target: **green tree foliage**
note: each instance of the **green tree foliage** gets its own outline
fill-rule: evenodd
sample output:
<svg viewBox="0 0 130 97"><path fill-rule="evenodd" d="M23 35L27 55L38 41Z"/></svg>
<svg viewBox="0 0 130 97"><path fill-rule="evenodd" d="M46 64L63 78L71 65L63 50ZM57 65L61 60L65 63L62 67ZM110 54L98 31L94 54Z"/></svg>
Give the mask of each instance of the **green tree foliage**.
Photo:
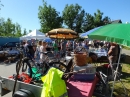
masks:
<svg viewBox="0 0 130 97"><path fill-rule="evenodd" d="M53 29L56 28L62 27L62 21L63 21L61 17L60 15L59 17L59 12L57 12L55 8L54 9L51 5L47 5L47 4L44 0L43 2L43 6L39 6L39 10L38 17L40 21L41 27L40 31L45 33L48 32L48 31Z"/></svg>
<svg viewBox="0 0 130 97"><path fill-rule="evenodd" d="M2 36L9 37L7 36L14 37L18 37L22 36L21 32L22 34L21 27L17 22L16 24L12 22L12 21L9 17L6 21L4 18L0 18L0 36Z"/></svg>
<svg viewBox="0 0 130 97"><path fill-rule="evenodd" d="M103 25L104 24L102 20L103 12L102 12L99 10L98 9L96 13L94 13L94 23L95 27L98 27Z"/></svg>
<svg viewBox="0 0 130 97"><path fill-rule="evenodd" d="M84 32L92 29L95 27L94 22L94 16L90 15L92 14L86 13L85 16L82 28Z"/></svg>
<svg viewBox="0 0 130 97"><path fill-rule="evenodd" d="M83 26L82 28L84 32L85 32L92 29L96 27L102 26L108 24L112 23L111 22L111 19L107 16L106 15L103 19L103 12L102 12L99 10L98 9L96 13L93 14L95 15L92 15L88 13L86 13L84 21Z"/></svg>
<svg viewBox="0 0 130 97"><path fill-rule="evenodd" d="M74 4L69 5L67 4L64 9L63 12L63 17L62 15L64 23L64 24L68 26L67 27L73 30L76 30L74 31L81 33L79 32L83 32L82 31L81 27L82 29L82 23L83 25L85 11L82 9L82 7L77 4L73 5Z"/></svg>
<svg viewBox="0 0 130 97"><path fill-rule="evenodd" d="M41 27L40 31L45 33L52 29L61 27L68 28L69 28L79 33L84 32L85 32L92 29L96 27L102 26L108 24L112 23L111 22L111 19L107 16L103 17L103 12L102 12L99 10L98 10L92 15L88 13L86 13L84 9L83 10L81 6L77 4L73 4L69 5L67 4L62 12L62 16L59 16L59 12L54 8L50 5L48 5L46 4L48 3L43 0L43 5L41 6L39 6L39 10L38 17L40 21Z"/></svg>
<svg viewBox="0 0 130 97"><path fill-rule="evenodd" d="M111 21L110 17L106 16L103 18L103 21L104 25L112 23L111 22Z"/></svg>
<svg viewBox="0 0 130 97"><path fill-rule="evenodd" d="M21 27L17 22L15 25L16 29L15 27L16 35L18 37L22 36L21 30Z"/></svg>
<svg viewBox="0 0 130 97"><path fill-rule="evenodd" d="M26 28L24 28L23 35L26 35L27 33Z"/></svg>
<svg viewBox="0 0 130 97"><path fill-rule="evenodd" d="M12 21L9 17L6 21L4 18L0 18L0 36L9 37L9 36L12 37L18 37L22 36L21 26L17 23L16 24L12 22ZM3 7L5 5L1 4L1 0L0 1L0 11L2 6ZM25 35L25 30L24 33Z"/></svg>

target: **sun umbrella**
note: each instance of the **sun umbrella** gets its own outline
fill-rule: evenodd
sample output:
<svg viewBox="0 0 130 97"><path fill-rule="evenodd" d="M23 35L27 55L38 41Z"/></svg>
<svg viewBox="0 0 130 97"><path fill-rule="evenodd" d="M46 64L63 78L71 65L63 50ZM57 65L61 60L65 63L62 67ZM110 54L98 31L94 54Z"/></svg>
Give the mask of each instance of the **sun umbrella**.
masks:
<svg viewBox="0 0 130 97"><path fill-rule="evenodd" d="M73 39L78 37L78 33L70 29L62 28L57 28L59 29L54 29L50 31L47 33L50 38L64 39Z"/></svg>
<svg viewBox="0 0 130 97"><path fill-rule="evenodd" d="M43 39L48 43L51 43L52 41L52 39L48 38L47 39Z"/></svg>
<svg viewBox="0 0 130 97"><path fill-rule="evenodd" d="M130 24L110 24L105 26L104 26L96 30L88 35L89 38L94 39L103 40L111 42L115 42L122 45L129 46L130 46ZM121 53L120 54L119 58L118 63L114 77L113 87L112 88L111 97L112 97L113 92L114 88L115 81L116 79L117 73L119 66L120 59Z"/></svg>
<svg viewBox="0 0 130 97"><path fill-rule="evenodd" d="M88 38L88 35L94 31L102 27L102 26L98 27L97 27L86 32L81 34L80 37L83 38Z"/></svg>
<svg viewBox="0 0 130 97"><path fill-rule="evenodd" d="M104 26L94 31L87 36L92 39L102 40L106 41L113 42L126 46L130 46L130 24L111 24Z"/></svg>

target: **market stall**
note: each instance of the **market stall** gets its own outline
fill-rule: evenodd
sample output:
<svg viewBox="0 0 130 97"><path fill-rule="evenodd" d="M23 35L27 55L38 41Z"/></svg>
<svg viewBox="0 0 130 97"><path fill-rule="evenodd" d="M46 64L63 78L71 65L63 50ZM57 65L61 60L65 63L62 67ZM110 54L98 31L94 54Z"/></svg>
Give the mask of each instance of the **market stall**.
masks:
<svg viewBox="0 0 130 97"><path fill-rule="evenodd" d="M47 38L45 34L41 32L36 29L26 35L22 36L21 38L20 36L20 40L25 40L38 39L38 40L41 39L39 40L43 39L47 39L48 37Z"/></svg>
<svg viewBox="0 0 130 97"><path fill-rule="evenodd" d="M126 46L130 46L130 24L109 24L107 25L102 27L94 31L88 35L89 38L94 39L101 40L105 41L118 43L118 44ZM120 62L121 53L121 49L120 48L120 53L118 61L116 70L114 76L114 80L113 84L112 93L113 93L115 81L116 79L119 66ZM112 97L112 95L110 96Z"/></svg>

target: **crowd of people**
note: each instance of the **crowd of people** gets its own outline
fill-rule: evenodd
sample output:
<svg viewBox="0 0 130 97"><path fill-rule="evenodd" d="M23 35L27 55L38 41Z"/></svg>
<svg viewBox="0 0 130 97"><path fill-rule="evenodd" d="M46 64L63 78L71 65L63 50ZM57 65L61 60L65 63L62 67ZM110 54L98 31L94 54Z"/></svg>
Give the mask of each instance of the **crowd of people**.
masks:
<svg viewBox="0 0 130 97"><path fill-rule="evenodd" d="M89 49L94 48L94 49L101 48L106 49L107 54L106 58L107 58L109 63L111 64L116 63L118 63L118 60L120 52L120 48L118 44L114 43L110 43L106 42L106 43L101 42L97 41L99 42L94 41L93 45L91 40L91 42L87 40L82 41L72 40L74 41L66 40L68 41L64 40L56 40L51 43L48 43L44 40L40 40L37 42L32 41L31 43L28 41L24 41L22 42L22 46L24 54L24 56L26 56L33 60L37 61L38 62L44 62L42 61L46 59L44 59L46 55L44 55L44 51L45 52L51 51L56 59L58 58L61 59L59 58L64 58L67 53L69 55L72 51L74 52L76 48L82 47L86 49L86 51L88 51L89 53L87 58L86 56L86 64L91 63L96 63L98 61L98 57L97 54L93 53L93 52L89 52L89 50ZM117 65L113 65L113 66L111 65L114 70L115 70ZM112 71L110 68L109 73L110 77L112 72ZM119 67L120 71L122 69L121 66Z"/></svg>
<svg viewBox="0 0 130 97"><path fill-rule="evenodd" d="M72 40L74 41L69 40L65 40L61 39L62 40L54 40L53 42L49 43L48 43L44 40L40 41L42 40L37 41L37 42L33 40L32 42L31 40L31 42L27 40L28 41L23 41L22 43L23 53L24 51L24 56L26 56L32 59L34 59L42 61L44 59L44 55L43 52L52 51L54 55L55 58L59 57L60 58L65 56L67 51L69 55L71 51L72 51L77 47L81 46L88 50L89 48L88 41L86 41L88 40L84 41L80 42L82 41Z"/></svg>
<svg viewBox="0 0 130 97"><path fill-rule="evenodd" d="M22 44L24 55L32 59L34 59L42 61L44 59L44 55L43 52L52 51L53 51L54 56L55 58L60 57L62 57L66 55L66 51L67 51L69 55L70 53L68 52L74 51L74 49L80 46L80 47L84 47L87 50L89 50L90 47L95 48L95 49L100 47L106 49L108 56L109 62L114 63L116 63L118 59L120 51L119 45L115 43L111 43L100 41L101 42L97 41L94 40L94 41L89 40L91 41L86 40L82 41L77 41L76 39L72 41L70 40L66 40L60 39L62 40L55 40L51 43L48 43L44 40L39 40L38 42L34 41L28 42L30 41L23 41Z"/></svg>

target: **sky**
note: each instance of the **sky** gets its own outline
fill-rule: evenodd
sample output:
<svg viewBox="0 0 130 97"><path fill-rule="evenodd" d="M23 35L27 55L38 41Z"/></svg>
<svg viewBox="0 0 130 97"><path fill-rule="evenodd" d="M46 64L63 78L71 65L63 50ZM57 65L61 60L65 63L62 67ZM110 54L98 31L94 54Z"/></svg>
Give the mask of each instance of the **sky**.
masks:
<svg viewBox="0 0 130 97"><path fill-rule="evenodd" d="M123 23L129 22L130 24L130 0L44 0L53 7L59 12L62 14L62 12L66 4L76 4L76 3L80 5L85 11L85 12L89 13L93 15L97 10L98 9L102 12L104 13L103 17L105 16L109 16L112 20L116 20L121 19ZM16 22L20 24L22 28L22 31L25 27L27 30L27 31L36 29L40 29L40 25L38 17L38 10L39 6L42 6L43 4L42 0L1 0L1 2L4 6L5 7L1 7L0 13L0 17L6 18L4 19L11 18L13 22L13 23L17 23Z"/></svg>

